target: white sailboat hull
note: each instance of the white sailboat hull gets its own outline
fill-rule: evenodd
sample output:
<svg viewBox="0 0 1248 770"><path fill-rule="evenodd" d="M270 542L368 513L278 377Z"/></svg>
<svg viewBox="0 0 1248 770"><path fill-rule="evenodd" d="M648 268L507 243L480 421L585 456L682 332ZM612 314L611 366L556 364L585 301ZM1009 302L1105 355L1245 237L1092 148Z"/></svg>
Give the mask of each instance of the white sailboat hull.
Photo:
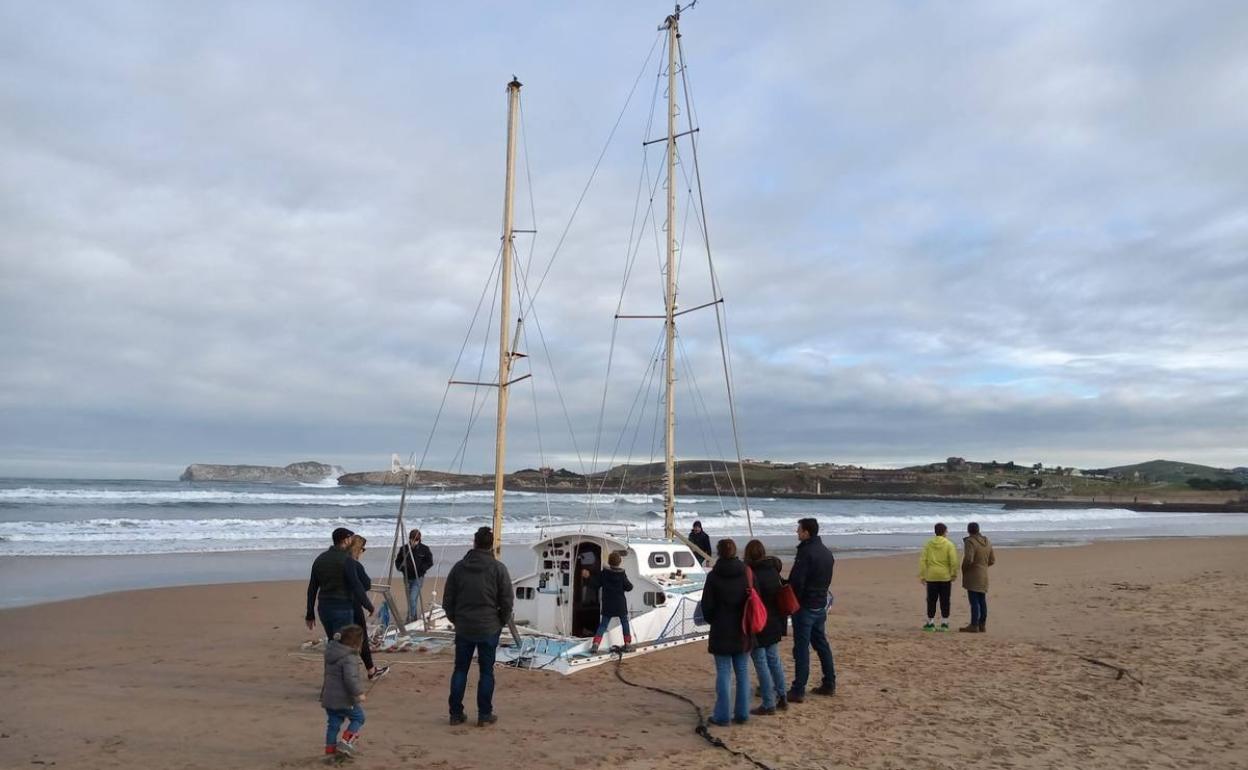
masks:
<svg viewBox="0 0 1248 770"><path fill-rule="evenodd" d="M548 535L532 546L536 569L513 581L515 628L504 629L497 655L497 663L520 668L570 674L609 662L618 656L631 657L707 639L709 628L699 611L706 574L686 545L673 541L631 538L604 529L594 528ZM584 569L593 574L612 550L622 555L622 566L634 588L627 595L631 640L626 653L623 629L615 619L604 634L597 653L590 653L598 620L598 599L583 576ZM454 629L440 606L433 606L426 618L405 627L414 640L453 637Z"/></svg>

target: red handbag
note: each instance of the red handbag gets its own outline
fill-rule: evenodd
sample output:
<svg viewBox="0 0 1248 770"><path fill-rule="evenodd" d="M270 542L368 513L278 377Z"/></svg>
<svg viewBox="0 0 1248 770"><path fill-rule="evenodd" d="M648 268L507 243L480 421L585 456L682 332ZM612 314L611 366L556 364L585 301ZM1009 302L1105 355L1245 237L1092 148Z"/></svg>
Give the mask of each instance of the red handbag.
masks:
<svg viewBox="0 0 1248 770"><path fill-rule="evenodd" d="M767 619L767 609L761 597L754 588L754 577L751 569L747 565L746 569L747 585L746 600L743 615L743 631L748 635L757 635L766 627Z"/></svg>
<svg viewBox="0 0 1248 770"><path fill-rule="evenodd" d="M776 596L777 606L784 615L791 616L800 610L801 606L791 585L784 582Z"/></svg>

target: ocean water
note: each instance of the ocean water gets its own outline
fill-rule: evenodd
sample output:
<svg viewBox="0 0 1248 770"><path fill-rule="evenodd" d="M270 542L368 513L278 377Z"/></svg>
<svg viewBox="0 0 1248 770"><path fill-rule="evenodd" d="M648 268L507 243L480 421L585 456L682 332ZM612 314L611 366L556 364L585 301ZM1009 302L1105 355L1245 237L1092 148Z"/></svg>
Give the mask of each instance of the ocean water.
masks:
<svg viewBox="0 0 1248 770"><path fill-rule="evenodd" d="M335 483L284 485L158 481L112 481L0 479L0 556L103 556L284 551L323 548L333 528L344 526L368 536L375 546L388 545L394 531L401 493L395 488L338 487ZM1046 509L1011 511L975 502L939 503L906 501L751 499L749 523L741 499L700 496L677 498L678 521L685 530L697 518L713 537L755 534L771 540L789 538L799 517L817 517L826 541L843 551L886 551L912 548L928 536L935 521L945 521L956 534L974 519L1001 545L1050 545L1129 537L1248 534L1248 515L1231 514L1135 512L1123 509ZM530 540L544 525L583 521L623 522L639 534L661 534L661 497L656 495L507 492L505 536L510 544ZM475 528L491 521L491 492L421 490L408 493L407 525L419 527L430 545L468 543Z"/></svg>
<svg viewBox="0 0 1248 770"><path fill-rule="evenodd" d="M305 579L314 553L328 546L331 530L342 525L367 536L371 542L363 561L372 576L385 579L399 504L399 489L339 487L333 482L309 485L267 485L157 481L119 481L0 479L0 608L80 597L113 591L195 584ZM751 499L749 522L742 501L714 496L678 497L678 519L683 530L699 518L712 538L748 538L751 526L771 551L786 557L795 543L794 529L797 518L817 517L824 539L840 557L915 550L930 535L933 523L943 520L956 535L977 520L998 546L1075 545L1101 539L1248 534L1248 514L1139 513L1121 509L1004 511L999 506L971 502L939 503L899 501ZM533 566L526 545L544 525L584 521L623 522L640 535L662 534L661 497L641 494L555 494L507 493L504 558L516 575ZM491 492L421 490L409 494L407 525L421 528L435 555L434 575L443 574L467 549L473 530L491 520ZM302 590L291 595L292 611L302 612Z"/></svg>

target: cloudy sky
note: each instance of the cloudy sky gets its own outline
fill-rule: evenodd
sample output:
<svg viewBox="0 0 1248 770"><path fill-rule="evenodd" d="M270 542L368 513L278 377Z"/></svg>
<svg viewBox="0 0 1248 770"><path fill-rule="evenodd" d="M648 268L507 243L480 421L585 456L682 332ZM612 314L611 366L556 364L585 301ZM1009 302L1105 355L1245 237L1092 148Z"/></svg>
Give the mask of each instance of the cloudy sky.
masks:
<svg viewBox="0 0 1248 770"><path fill-rule="evenodd" d="M523 82L524 146L517 227L539 230L517 242L534 279L555 258L526 327L534 379L514 391L513 465L589 463L595 442L649 458L655 398L644 372L659 327L633 320L619 327L601 439L595 433L630 234L642 234L624 311L658 312L653 220L634 226L634 201L661 156L641 148L658 70L651 53L667 3L0 2L0 476L174 477L189 462L283 463L315 458L363 471L423 449L497 252L502 196L505 84L514 72ZM742 3L704 0L682 19L710 238L727 312L745 455L895 465L959 456L1091 467L1159 458L1248 466L1248 7L1239 2ZM730 443L715 365L715 316L704 310L685 317L679 446L687 457ZM452 388L427 466L455 468L473 391ZM687 307L709 299L703 243L682 228L681 302ZM487 300L456 376L476 379ZM490 468L490 437L473 433L462 467ZM558 253L554 252L604 145L608 151ZM635 81L639 85L612 143L606 142Z"/></svg>

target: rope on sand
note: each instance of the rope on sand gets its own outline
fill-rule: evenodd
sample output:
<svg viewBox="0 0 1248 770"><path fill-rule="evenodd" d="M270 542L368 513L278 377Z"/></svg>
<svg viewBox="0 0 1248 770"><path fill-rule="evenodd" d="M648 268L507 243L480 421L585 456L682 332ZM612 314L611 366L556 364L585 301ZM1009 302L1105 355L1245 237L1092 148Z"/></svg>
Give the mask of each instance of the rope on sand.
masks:
<svg viewBox="0 0 1248 770"><path fill-rule="evenodd" d="M1140 686L1144 686L1143 679L1135 675L1128 669L1119 665L1103 661L1099 659L1046 646L1040 646L1041 650L1061 655L1072 655L1087 663L1101 667L1107 668L1116 672L1115 681L1121 680L1125 678Z"/></svg>
<svg viewBox="0 0 1248 770"><path fill-rule="evenodd" d="M769 766L752 757L746 752L733 749L726 744L723 740L711 734L702 708L694 701L685 695L669 690L658 687L633 682L624 677L622 673L623 650L619 647L612 647L611 651L616 655L615 675L623 684L663 694L680 700L690 705L696 713L698 722L695 732L713 746L724 750L733 755L744 759L762 770L775 770Z"/></svg>

